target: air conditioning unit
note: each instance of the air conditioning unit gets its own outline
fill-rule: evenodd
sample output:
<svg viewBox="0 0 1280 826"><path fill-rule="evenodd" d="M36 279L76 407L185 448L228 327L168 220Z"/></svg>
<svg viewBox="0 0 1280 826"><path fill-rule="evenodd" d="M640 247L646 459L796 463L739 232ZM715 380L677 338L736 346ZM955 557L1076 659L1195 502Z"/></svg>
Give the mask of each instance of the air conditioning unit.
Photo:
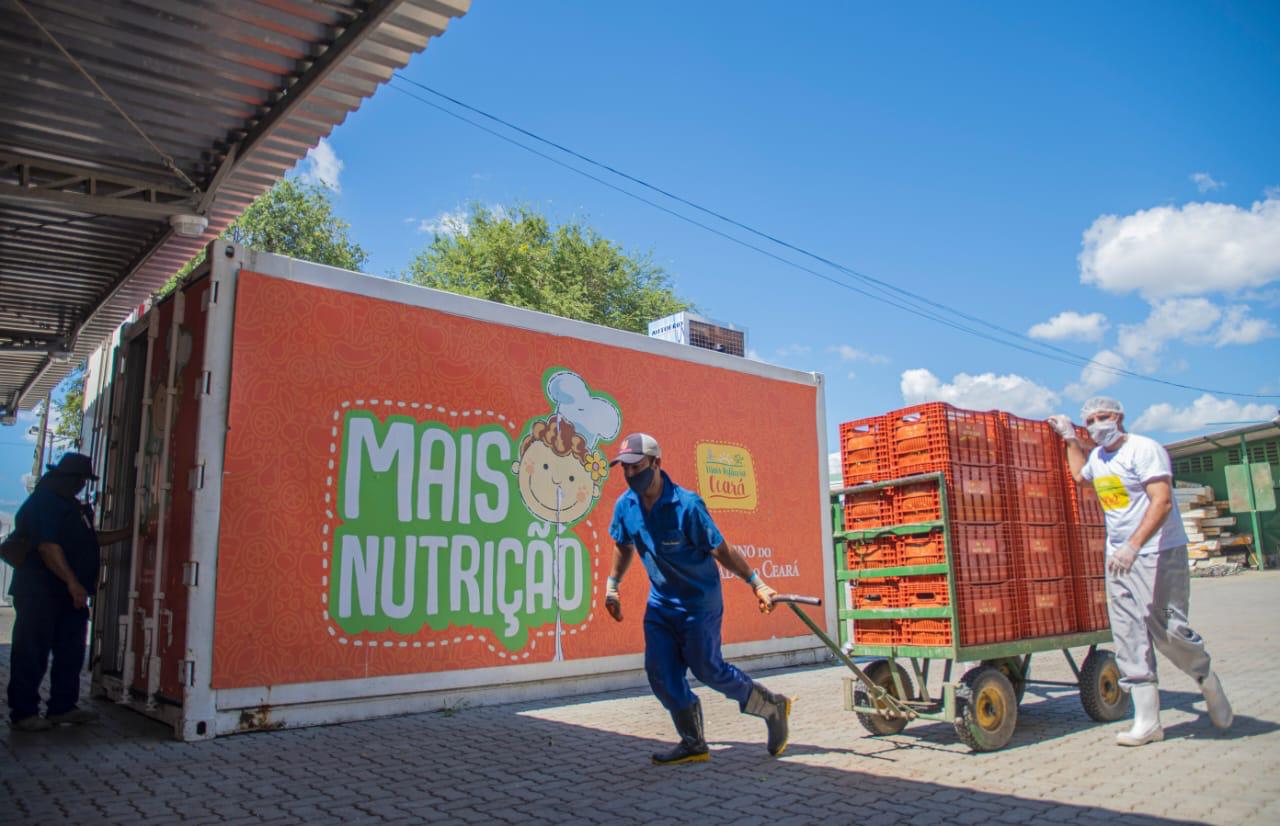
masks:
<svg viewBox="0 0 1280 826"><path fill-rule="evenodd" d="M683 311L649 323L649 336L660 339L725 353L741 357L746 355L746 331L738 326L710 320L688 311Z"/></svg>

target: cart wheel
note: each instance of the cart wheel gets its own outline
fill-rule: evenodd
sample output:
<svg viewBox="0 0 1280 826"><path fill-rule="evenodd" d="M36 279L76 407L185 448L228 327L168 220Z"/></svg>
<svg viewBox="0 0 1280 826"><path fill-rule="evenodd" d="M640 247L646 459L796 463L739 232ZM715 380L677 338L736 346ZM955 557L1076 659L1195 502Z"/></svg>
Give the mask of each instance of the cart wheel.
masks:
<svg viewBox="0 0 1280 826"><path fill-rule="evenodd" d="M1020 664L1015 658L1002 658L1002 659L983 661L982 665L996 668L1009 680L1014 690L1017 702L1020 706L1026 692L1027 684L1025 680L1016 676L1020 669Z"/></svg>
<svg viewBox="0 0 1280 826"><path fill-rule="evenodd" d="M1094 720L1100 722L1112 722L1129 717L1132 712L1130 695L1121 689L1119 681L1121 676L1114 654L1106 649L1095 649L1084 661L1080 671L1079 686L1081 701L1086 713Z"/></svg>
<svg viewBox="0 0 1280 826"><path fill-rule="evenodd" d="M958 716L954 723L958 736L973 750L979 752L995 751L1006 745L1013 733L1017 720L1017 699L1012 684L998 669L990 666L979 666L965 674L957 688L956 695Z"/></svg>
<svg viewBox="0 0 1280 826"><path fill-rule="evenodd" d="M902 731L907 722L905 719L858 712L856 716L862 726L873 735L878 736L896 734ZM864 671L873 683L885 689L892 696L898 699L905 699L898 695L892 674L891 665L888 660L878 660L871 663ZM878 708L884 708L883 704L874 704L866 687L859 683L854 692L854 701L856 705L868 706L873 705ZM913 699L915 695L913 686L907 673L902 666L894 664L907 694L906 699Z"/></svg>

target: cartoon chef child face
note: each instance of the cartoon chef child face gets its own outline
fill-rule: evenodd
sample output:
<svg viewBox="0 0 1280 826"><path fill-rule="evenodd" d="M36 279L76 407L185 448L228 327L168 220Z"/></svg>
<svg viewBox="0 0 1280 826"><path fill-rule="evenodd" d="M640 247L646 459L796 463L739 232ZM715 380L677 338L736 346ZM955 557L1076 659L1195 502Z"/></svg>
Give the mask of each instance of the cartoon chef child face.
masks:
<svg viewBox="0 0 1280 826"><path fill-rule="evenodd" d="M554 523L570 524L584 517L600 491L599 483L607 471L607 464L597 453L588 454L585 441L576 432L572 424L557 415L546 420L535 422L521 445L520 459L512 469L518 476L520 494L527 508L535 517Z"/></svg>

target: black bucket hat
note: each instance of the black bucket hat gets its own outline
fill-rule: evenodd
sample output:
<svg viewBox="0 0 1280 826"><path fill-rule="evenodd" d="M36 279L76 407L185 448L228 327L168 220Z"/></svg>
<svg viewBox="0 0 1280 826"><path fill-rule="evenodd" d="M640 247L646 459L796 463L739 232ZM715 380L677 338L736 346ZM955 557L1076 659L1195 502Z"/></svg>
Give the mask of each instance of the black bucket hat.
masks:
<svg viewBox="0 0 1280 826"><path fill-rule="evenodd" d="M91 459L84 454L73 452L64 453L56 465L50 464L46 466L48 472L55 475L74 476L97 480L98 476L93 472Z"/></svg>

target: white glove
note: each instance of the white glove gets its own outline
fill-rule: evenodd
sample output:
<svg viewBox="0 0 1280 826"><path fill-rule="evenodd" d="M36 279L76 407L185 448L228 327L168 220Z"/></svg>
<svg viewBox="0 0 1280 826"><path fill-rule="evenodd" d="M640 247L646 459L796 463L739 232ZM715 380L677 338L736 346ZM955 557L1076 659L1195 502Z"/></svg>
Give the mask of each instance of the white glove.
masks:
<svg viewBox="0 0 1280 826"><path fill-rule="evenodd" d="M1047 418L1047 421L1055 432L1062 438L1067 441L1074 441L1078 439L1074 426L1069 417L1064 414L1056 414Z"/></svg>
<svg viewBox="0 0 1280 826"><path fill-rule="evenodd" d="M622 614L619 590L619 581L610 576L607 581L605 600L606 611L617 621L622 621Z"/></svg>
<svg viewBox="0 0 1280 826"><path fill-rule="evenodd" d="M1108 571L1114 576L1118 576L1126 574L1131 570L1137 558L1139 549L1132 541L1127 539L1119 545L1108 559L1107 564Z"/></svg>

